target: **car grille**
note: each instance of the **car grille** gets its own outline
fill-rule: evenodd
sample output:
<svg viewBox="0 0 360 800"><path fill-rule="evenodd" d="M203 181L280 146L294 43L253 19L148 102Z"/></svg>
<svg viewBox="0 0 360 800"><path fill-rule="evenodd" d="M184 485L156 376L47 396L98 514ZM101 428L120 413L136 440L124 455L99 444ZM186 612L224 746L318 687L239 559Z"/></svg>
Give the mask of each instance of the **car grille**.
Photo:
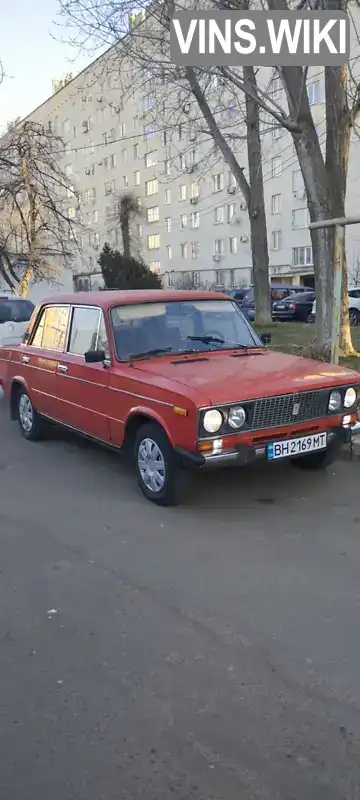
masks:
<svg viewBox="0 0 360 800"><path fill-rule="evenodd" d="M312 391L299 394L293 394L278 396L256 400L254 403L251 424L251 429L260 429L304 422L327 416L329 391Z"/></svg>

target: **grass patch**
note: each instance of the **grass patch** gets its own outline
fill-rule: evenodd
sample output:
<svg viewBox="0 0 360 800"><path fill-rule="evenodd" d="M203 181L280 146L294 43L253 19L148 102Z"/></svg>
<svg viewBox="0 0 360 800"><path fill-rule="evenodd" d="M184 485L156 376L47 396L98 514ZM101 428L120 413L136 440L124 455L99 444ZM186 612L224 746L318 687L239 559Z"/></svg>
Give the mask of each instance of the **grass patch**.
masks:
<svg viewBox="0 0 360 800"><path fill-rule="evenodd" d="M310 324L300 323L273 323L265 328L255 328L259 334L267 332L271 333L272 340L270 345L270 349L277 351L310 357L311 347L315 342L315 326ZM356 326L352 328L352 339L354 348L359 351L359 356L344 357L340 357L340 364L349 368L360 372L360 326Z"/></svg>

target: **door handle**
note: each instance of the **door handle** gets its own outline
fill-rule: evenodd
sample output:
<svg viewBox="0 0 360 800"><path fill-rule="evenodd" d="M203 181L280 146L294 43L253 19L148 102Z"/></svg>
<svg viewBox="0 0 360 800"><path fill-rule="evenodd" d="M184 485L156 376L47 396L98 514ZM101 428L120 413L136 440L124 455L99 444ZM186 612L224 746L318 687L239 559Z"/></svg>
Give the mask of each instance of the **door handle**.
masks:
<svg viewBox="0 0 360 800"><path fill-rule="evenodd" d="M29 357L25 355L23 355L22 358L22 362L25 363L29 363L30 361L30 357Z"/></svg>
<svg viewBox="0 0 360 800"><path fill-rule="evenodd" d="M58 370L61 372L66 373L68 371L68 367L67 366L62 364L58 364Z"/></svg>

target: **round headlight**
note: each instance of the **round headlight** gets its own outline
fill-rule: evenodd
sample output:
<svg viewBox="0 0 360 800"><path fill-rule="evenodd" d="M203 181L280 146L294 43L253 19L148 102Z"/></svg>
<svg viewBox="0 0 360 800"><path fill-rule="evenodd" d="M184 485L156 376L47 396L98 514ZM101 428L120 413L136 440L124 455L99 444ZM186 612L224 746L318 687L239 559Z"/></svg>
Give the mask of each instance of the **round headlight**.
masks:
<svg viewBox="0 0 360 800"><path fill-rule="evenodd" d="M235 406L230 409L228 415L228 422L229 426L236 429L242 427L245 422L246 418L246 414L244 408L241 406Z"/></svg>
<svg viewBox="0 0 360 800"><path fill-rule="evenodd" d="M332 391L330 395L328 407L329 411L333 412L338 411L340 411L342 406L342 400L340 392L336 391Z"/></svg>
<svg viewBox="0 0 360 800"><path fill-rule="evenodd" d="M218 409L212 409L205 412L203 419L203 426L205 430L209 433L214 433L218 431L221 427L223 423L223 417Z"/></svg>
<svg viewBox="0 0 360 800"><path fill-rule="evenodd" d="M357 393L355 389L354 388L350 388L346 391L344 399L344 407L346 408L350 408L355 405L357 397Z"/></svg>

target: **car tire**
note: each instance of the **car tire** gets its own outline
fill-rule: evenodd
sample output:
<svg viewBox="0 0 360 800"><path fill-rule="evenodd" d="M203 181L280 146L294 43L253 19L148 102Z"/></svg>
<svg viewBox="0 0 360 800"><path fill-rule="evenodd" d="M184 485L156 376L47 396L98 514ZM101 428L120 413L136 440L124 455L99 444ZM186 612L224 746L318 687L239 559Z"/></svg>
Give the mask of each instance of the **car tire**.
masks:
<svg viewBox="0 0 360 800"><path fill-rule="evenodd" d="M16 402L17 417L21 433L28 441L35 441L41 439L44 434L44 422L34 407L28 393L25 389L19 389Z"/></svg>
<svg viewBox="0 0 360 800"><path fill-rule="evenodd" d="M156 423L149 422L141 426L135 437L134 456L138 482L142 492L147 499L161 506L175 506L183 499L187 486L187 473L181 466L180 462L163 429Z"/></svg>
<svg viewBox="0 0 360 800"><path fill-rule="evenodd" d="M349 311L349 316L350 324L354 326L360 324L360 312L358 309L354 308L350 308Z"/></svg>

